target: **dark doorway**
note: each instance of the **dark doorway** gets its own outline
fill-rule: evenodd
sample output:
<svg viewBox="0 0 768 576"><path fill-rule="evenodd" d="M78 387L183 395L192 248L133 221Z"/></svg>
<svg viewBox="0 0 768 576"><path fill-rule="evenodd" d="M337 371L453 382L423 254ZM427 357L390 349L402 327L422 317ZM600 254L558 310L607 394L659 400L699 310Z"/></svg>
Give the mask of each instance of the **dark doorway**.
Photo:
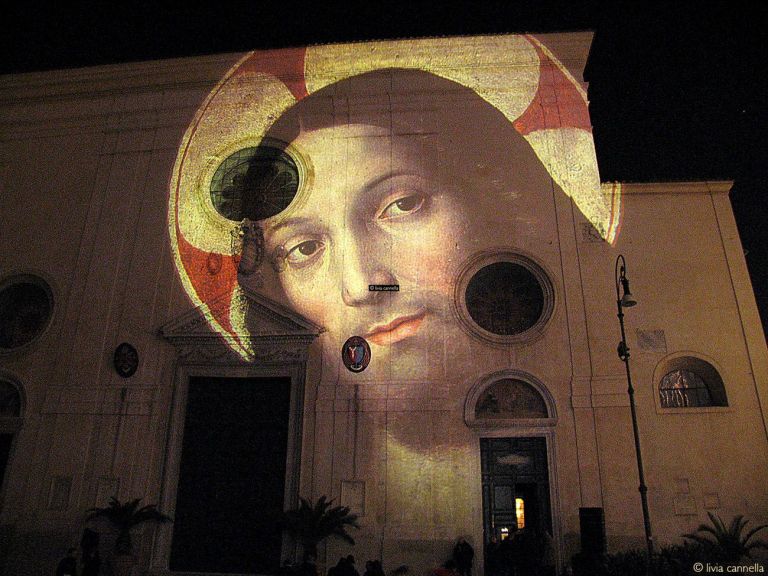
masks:
<svg viewBox="0 0 768 576"><path fill-rule="evenodd" d="M6 469L9 462L10 452L14 435L5 433L0 435L0 488L2 488Z"/></svg>
<svg viewBox="0 0 768 576"><path fill-rule="evenodd" d="M284 507L284 498L291 381L287 378L191 378L189 387L170 561L170 570L227 573L274 573L280 565L282 535L277 522Z"/></svg>
<svg viewBox="0 0 768 576"><path fill-rule="evenodd" d="M513 537L516 530L524 528L534 531L546 531L552 535L552 523L550 509L546 438L540 437L521 437L517 438L484 438L480 440L481 454L483 501L484 541L487 545L494 536L497 542Z"/></svg>

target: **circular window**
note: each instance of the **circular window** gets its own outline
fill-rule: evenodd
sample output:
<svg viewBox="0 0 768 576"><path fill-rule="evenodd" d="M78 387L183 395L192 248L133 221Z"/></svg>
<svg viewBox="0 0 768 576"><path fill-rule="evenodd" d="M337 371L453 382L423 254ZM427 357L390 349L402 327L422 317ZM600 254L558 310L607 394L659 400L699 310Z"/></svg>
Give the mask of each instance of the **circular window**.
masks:
<svg viewBox="0 0 768 576"><path fill-rule="evenodd" d="M471 317L480 327L494 334L502 336L519 334L531 328L540 318L544 304L544 296L542 287L531 271L522 265L511 262L498 262L483 267L472 276L467 287L465 295L466 306Z"/></svg>
<svg viewBox="0 0 768 576"><path fill-rule="evenodd" d="M463 272L457 285L459 314L465 325L475 334L489 341L504 344L527 340L537 332L551 316L554 301L551 283L541 267L528 258L511 252L482 256L474 260Z"/></svg>
<svg viewBox="0 0 768 576"><path fill-rule="evenodd" d="M285 210L294 198L299 188L299 170L293 159L283 150L277 147L261 145L242 149L228 156L215 171L210 186L211 199L216 210L227 219L239 222L246 218L250 220L260 220L276 215Z"/></svg>
<svg viewBox="0 0 768 576"><path fill-rule="evenodd" d="M0 291L0 350L12 350L23 346L35 340L47 327L51 317L53 305L51 291L45 282L39 278L24 276L5 282Z"/></svg>

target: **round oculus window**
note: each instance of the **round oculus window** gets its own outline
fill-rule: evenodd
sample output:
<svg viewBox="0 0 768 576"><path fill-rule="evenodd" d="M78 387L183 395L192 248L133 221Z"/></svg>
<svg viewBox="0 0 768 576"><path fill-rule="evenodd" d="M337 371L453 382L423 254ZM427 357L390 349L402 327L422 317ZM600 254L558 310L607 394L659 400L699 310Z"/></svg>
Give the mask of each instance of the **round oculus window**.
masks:
<svg viewBox="0 0 768 576"><path fill-rule="evenodd" d="M50 290L42 280L20 279L16 281L7 282L0 292L0 350L11 350L19 348L31 342L41 335L48 325L52 312L52 299Z"/></svg>
<svg viewBox="0 0 768 576"><path fill-rule="evenodd" d="M498 262L483 267L472 276L467 287L465 296L467 309L472 319L483 329L500 336L517 335L531 328L538 322L544 308L544 293L542 287L532 272L520 264L509 262Z"/></svg>
<svg viewBox="0 0 768 576"><path fill-rule="evenodd" d="M282 149L272 146L261 145L254 147L244 148L228 156L215 171L211 181L210 192L213 205L219 214L232 221L241 221L245 218L256 221L274 216L285 210L294 198L299 188L299 171L295 161Z"/></svg>
<svg viewBox="0 0 768 576"><path fill-rule="evenodd" d="M459 316L464 326L472 333L487 341L497 344L509 344L527 341L539 334L552 314L554 306L554 293L550 280L541 267L527 257L514 253L484 253L476 258L465 268L458 281L456 294Z"/></svg>

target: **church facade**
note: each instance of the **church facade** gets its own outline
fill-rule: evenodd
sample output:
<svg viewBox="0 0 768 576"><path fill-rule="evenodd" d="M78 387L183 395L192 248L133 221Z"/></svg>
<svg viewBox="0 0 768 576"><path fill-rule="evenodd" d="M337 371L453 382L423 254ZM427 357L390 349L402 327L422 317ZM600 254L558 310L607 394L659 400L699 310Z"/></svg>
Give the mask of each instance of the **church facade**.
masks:
<svg viewBox="0 0 768 576"><path fill-rule="evenodd" d="M301 552L277 526L282 511L325 496L358 516L354 547L333 538L320 545L318 563L327 568L348 553L422 573L446 560L460 536L474 546L476 571L483 572L484 547L524 529L547 535L558 570L580 549L586 518L595 518L610 552L646 546L626 368L616 352L621 336L616 308L628 278L638 306L622 308L650 518L655 546L677 543L712 514L768 522L768 354L728 195L730 182L600 183L582 74L592 35L572 33L407 40L312 47L6 76L0 79L0 214L0 482L0 566L13 575L49 572L86 527L99 533L101 556L111 562L114 537L108 526L84 520L88 509L139 497L173 517L173 523L145 526L134 533L134 556L142 573L273 573Z"/></svg>

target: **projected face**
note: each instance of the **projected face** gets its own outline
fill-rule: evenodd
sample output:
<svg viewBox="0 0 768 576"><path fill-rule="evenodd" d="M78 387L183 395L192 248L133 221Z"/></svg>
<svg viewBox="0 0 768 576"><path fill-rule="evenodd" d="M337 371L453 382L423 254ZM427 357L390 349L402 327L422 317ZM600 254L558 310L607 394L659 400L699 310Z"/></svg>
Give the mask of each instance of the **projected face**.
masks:
<svg viewBox="0 0 768 576"><path fill-rule="evenodd" d="M281 117L266 135L273 141L284 141L307 163L306 190L286 212L262 221L267 253L288 301L303 316L325 329L326 351L333 356L350 336L362 336L372 345L372 360L367 376L389 370L401 377L438 377L461 357L444 355L446 341L456 344L469 337L462 331L453 311L457 276L469 257L498 244L500 239L513 244L537 225L536 207L552 195L551 179L531 148L498 111L471 92L432 75L402 71L386 72L356 78L302 102ZM365 89L393 76L425 88L409 95L408 105L381 116L387 101ZM398 284L399 292L369 291L372 284ZM436 104L434 93L451 93L450 97ZM329 101L344 111L328 115ZM353 86L357 91L338 98Z"/></svg>
<svg viewBox="0 0 768 576"><path fill-rule="evenodd" d="M254 358L247 294L258 292L290 307L322 328L323 350L338 360L341 344L352 335L363 336L371 343L373 356L366 378L384 365L407 378L417 373L402 369L440 364L438 350L455 357L453 343L468 338L457 321L455 283L470 258L482 251L501 249L532 253L552 243L553 229L542 227L541 215L552 208L553 193L568 195L604 239L612 242L619 228L619 189L603 192L600 186L584 92L575 80L537 39L526 36L489 38L407 41L321 47L248 54L232 68L202 104L182 141L172 178L168 221L173 254L183 288L217 334L246 362ZM275 211L245 210L256 196L239 199L243 213L226 209L231 187L250 191L250 186L215 186L220 167L229 176L238 154L284 143L299 162L300 194L277 215L260 220ZM233 231L243 217L257 221L265 236L263 275L244 275ZM369 284L399 284L400 292L369 292Z"/></svg>
<svg viewBox="0 0 768 576"><path fill-rule="evenodd" d="M401 352L428 344L437 333L443 334L451 322L450 315L455 259L468 229L465 206L452 171L431 166L419 145L404 137L394 138L380 127L359 124L319 129L301 134L292 145L312 162L314 174L306 202L286 219L271 219L264 222L265 240L286 295L300 313L327 329L335 347L352 335L363 336L375 347L373 357L380 361L382 349L395 348ZM400 292L369 292L369 284L399 284Z"/></svg>

